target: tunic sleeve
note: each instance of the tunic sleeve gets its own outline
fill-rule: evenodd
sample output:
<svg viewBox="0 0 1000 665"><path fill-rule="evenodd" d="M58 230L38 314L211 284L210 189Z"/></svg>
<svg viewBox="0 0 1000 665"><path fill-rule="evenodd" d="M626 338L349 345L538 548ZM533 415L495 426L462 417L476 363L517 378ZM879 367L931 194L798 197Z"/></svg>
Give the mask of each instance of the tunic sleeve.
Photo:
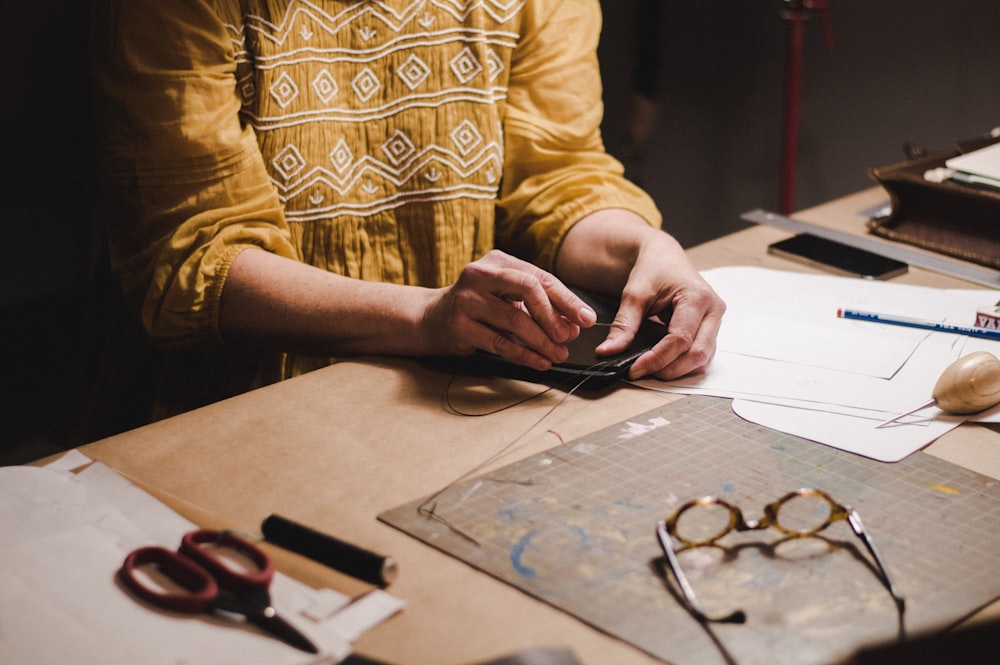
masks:
<svg viewBox="0 0 1000 665"><path fill-rule="evenodd" d="M544 0L526 3L521 38L513 56L504 125L505 137L505 164L497 213L497 245L504 250L532 260L545 269L552 270L558 248L567 231L583 216L604 208L628 208L657 227L662 219L652 199L624 177L622 165L605 151L600 131L603 112L601 80L596 51L601 26L600 6L597 0Z"/></svg>
<svg viewBox="0 0 1000 665"><path fill-rule="evenodd" d="M102 204L112 266L128 303L136 311L153 343L161 347L213 347L222 343L218 325L218 305L226 274L235 256L246 247L259 247L291 258L296 256L279 200L268 176L252 129L240 122L233 36L209 0L177 3L154 0L109 0L95 3L92 28L92 55L95 110L102 189Z"/></svg>

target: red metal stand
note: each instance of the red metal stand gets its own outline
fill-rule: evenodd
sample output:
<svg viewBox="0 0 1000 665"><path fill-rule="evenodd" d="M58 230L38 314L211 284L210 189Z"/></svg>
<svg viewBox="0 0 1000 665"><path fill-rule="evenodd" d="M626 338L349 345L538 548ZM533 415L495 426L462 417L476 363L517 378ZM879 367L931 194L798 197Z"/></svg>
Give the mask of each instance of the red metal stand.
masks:
<svg viewBox="0 0 1000 665"><path fill-rule="evenodd" d="M784 130L782 160L782 174L780 199L780 211L787 216L793 211L795 203L795 181L798 146L799 122L799 107L801 91L802 66L805 24L814 14L818 14L822 22L827 49L832 53L835 47L829 9L829 0L781 0L782 7L779 13L780 17L788 24L788 35L786 61L784 113Z"/></svg>

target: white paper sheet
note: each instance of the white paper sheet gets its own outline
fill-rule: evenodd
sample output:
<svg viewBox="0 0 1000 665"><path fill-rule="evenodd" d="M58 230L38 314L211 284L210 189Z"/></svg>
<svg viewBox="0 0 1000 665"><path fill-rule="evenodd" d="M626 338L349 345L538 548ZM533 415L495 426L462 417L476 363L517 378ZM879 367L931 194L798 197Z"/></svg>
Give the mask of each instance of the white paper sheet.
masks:
<svg viewBox="0 0 1000 665"><path fill-rule="evenodd" d="M995 143L986 147L948 159L945 163L948 168L957 170L986 178L1000 185L1000 144Z"/></svg>
<svg viewBox="0 0 1000 665"><path fill-rule="evenodd" d="M906 334L895 336L885 336L861 329L853 330L832 329L817 322L805 321L776 316L767 317L751 313L738 313L739 325L727 326L718 343L719 349L746 356L834 370L885 379L890 378L899 370L918 345L923 335Z"/></svg>
<svg viewBox="0 0 1000 665"><path fill-rule="evenodd" d="M964 418L944 415L934 409L935 416L928 420L912 420L906 425L894 426L873 430L874 424L881 421L866 417L851 416L845 413L810 409L737 399L732 406L734 413L749 421L847 451L882 461L893 462L904 458L913 452L915 443L925 441L930 442L962 423Z"/></svg>
<svg viewBox="0 0 1000 665"><path fill-rule="evenodd" d="M882 461L897 461L930 443L968 418L948 416L934 409L904 421L902 425L875 430L875 424L927 401L939 374L955 359L977 350L986 350L1000 357L1000 342L964 336L837 318L838 308L849 308L884 312L970 326L978 309L1000 299L1000 291L938 289L834 276L814 275L745 267L729 267L704 272L705 277L727 303L716 357L706 374L665 383L649 379L636 382L645 388L690 394L703 394L735 398L734 411L754 422ZM1000 418L995 410L976 419L986 422Z"/></svg>
<svg viewBox="0 0 1000 665"><path fill-rule="evenodd" d="M321 593L277 572L271 586L273 602L283 616L310 637L324 652L317 656L300 651L249 626L205 615L186 615L156 610L125 591L115 574L130 549L153 543L176 548L183 533L194 526L104 465L95 463L77 476L52 469L28 467L1 467L0 475L0 585L0 663L99 662L103 665L248 663L300 665L339 662L350 653L349 639L401 609L403 602L382 592L390 601L362 604L341 618L339 612L319 622L308 619L307 610L321 601L330 608L332 589ZM339 606L350 609L355 605L345 596Z"/></svg>

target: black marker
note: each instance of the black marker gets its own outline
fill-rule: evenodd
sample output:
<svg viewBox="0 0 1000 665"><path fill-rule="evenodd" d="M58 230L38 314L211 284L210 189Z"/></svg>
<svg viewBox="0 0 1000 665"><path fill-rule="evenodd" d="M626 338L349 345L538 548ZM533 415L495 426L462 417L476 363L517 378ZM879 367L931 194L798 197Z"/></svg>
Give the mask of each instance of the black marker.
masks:
<svg viewBox="0 0 1000 665"><path fill-rule="evenodd" d="M393 582L398 574L398 566L393 558L377 554L277 515L272 514L263 521L261 529L266 540L363 581L383 587Z"/></svg>

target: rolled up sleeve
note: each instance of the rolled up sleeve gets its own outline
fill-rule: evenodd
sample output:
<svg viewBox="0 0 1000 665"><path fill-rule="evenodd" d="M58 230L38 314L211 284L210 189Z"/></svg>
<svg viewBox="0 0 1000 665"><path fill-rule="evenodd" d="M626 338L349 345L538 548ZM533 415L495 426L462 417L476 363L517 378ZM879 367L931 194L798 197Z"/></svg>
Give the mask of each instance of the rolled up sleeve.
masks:
<svg viewBox="0 0 1000 665"><path fill-rule="evenodd" d="M239 120L240 102L236 85L235 44L210 2L169 3L146 0L110 0L96 3L92 19L92 57L95 109L102 188L102 208L113 269L128 304L135 310L153 343L163 348L216 346L222 343L218 325L219 301L229 266L242 249L255 247L296 258L280 202L270 181L252 129Z"/></svg>
<svg viewBox="0 0 1000 665"><path fill-rule="evenodd" d="M600 4L595 0L546 0L527 4L521 39L513 57L505 118L505 165L497 218L497 246L529 259L552 271L561 241L573 224L586 215L602 209L619 208L631 210L655 227L661 224L661 215L649 196L624 177L622 164L605 151L600 131L603 109L600 73L596 52L601 26Z"/></svg>

